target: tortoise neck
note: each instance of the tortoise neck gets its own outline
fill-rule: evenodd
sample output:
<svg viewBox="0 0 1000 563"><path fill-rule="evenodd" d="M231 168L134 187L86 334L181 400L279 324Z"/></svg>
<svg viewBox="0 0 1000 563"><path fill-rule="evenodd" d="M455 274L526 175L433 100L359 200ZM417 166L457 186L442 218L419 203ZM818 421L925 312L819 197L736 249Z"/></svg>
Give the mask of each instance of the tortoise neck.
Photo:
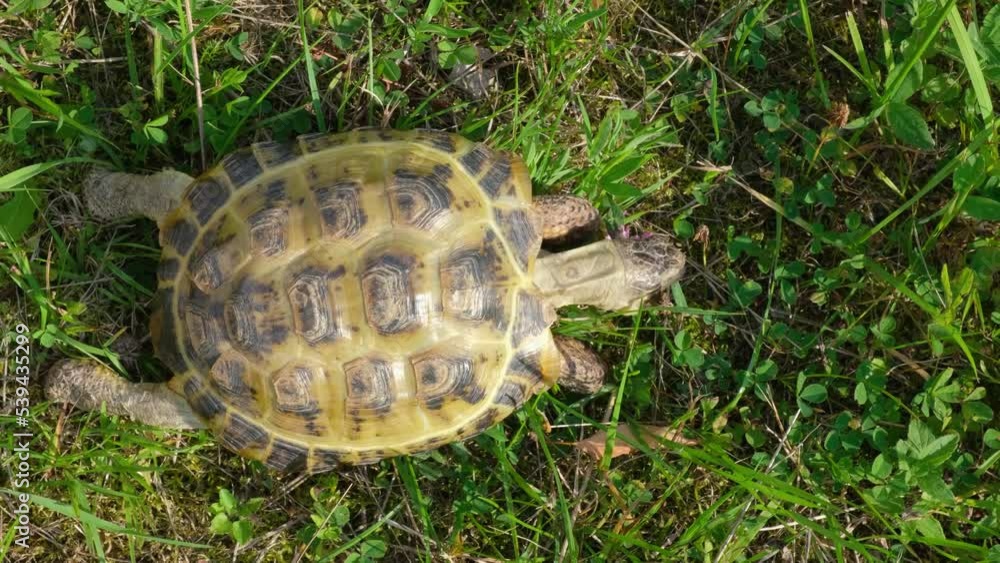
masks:
<svg viewBox="0 0 1000 563"><path fill-rule="evenodd" d="M556 308L571 304L590 305L609 310L615 310L627 307L628 303L622 291L626 283L623 259L616 245L611 240L603 240L586 246L540 257L535 266L534 283L549 304Z"/></svg>

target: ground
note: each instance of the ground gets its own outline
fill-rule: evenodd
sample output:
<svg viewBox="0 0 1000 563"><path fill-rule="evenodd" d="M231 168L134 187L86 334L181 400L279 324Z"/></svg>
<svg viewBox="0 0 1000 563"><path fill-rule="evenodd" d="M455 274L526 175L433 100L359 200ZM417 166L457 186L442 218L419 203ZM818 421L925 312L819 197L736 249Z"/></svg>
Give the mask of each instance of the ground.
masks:
<svg viewBox="0 0 1000 563"><path fill-rule="evenodd" d="M473 561L1000 560L998 302L1000 193L996 109L1000 86L1000 8L987 0L633 2L629 0L522 2L370 0L306 3L11 0L0 7L0 317L5 380L0 415L5 440L1 551L12 561ZM167 370L153 357L147 329L158 254L155 224L145 220L98 223L81 204L81 178L95 165L147 173L168 166L197 175L232 149L252 142L363 126L444 128L524 155L537 193L576 193L598 205L607 232L671 232L689 257L684 280L637 311L611 314L583 308L564 309L556 331L591 343L611 368L607 386L593 397L549 390L476 439L423 454L317 476L280 475L226 452L209 433L158 430L104 414L73 411L45 402L40 381L58 358L94 356L134 380L164 380ZM17 529L18 493L29 493L29 536Z"/></svg>

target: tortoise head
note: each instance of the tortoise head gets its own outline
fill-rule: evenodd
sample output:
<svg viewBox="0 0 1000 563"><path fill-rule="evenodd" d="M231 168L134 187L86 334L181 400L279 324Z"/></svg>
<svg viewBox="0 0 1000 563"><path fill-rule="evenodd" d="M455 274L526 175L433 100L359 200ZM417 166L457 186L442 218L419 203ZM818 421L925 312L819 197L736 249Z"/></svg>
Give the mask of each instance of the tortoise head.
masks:
<svg viewBox="0 0 1000 563"><path fill-rule="evenodd" d="M674 245L672 237L661 234L652 234L647 236L635 238L620 238L613 241L623 263L624 285L619 291L621 299L626 300L631 308L637 307L642 299L654 293L667 288L682 277L686 256Z"/></svg>

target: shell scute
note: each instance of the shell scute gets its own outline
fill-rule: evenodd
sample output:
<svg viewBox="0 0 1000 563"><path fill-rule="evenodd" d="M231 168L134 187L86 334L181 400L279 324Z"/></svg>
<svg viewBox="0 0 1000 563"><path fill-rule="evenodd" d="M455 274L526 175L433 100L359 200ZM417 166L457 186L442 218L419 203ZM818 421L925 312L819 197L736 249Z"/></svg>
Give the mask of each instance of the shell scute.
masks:
<svg viewBox="0 0 1000 563"><path fill-rule="evenodd" d="M309 452L307 447L279 438L275 438L271 445L270 452L264 462L268 467L279 471L292 472L299 471L305 468Z"/></svg>
<svg viewBox="0 0 1000 563"><path fill-rule="evenodd" d="M185 198L196 218L201 225L207 224L214 214L225 204L229 197L229 190L216 178L210 176L194 183L187 191Z"/></svg>

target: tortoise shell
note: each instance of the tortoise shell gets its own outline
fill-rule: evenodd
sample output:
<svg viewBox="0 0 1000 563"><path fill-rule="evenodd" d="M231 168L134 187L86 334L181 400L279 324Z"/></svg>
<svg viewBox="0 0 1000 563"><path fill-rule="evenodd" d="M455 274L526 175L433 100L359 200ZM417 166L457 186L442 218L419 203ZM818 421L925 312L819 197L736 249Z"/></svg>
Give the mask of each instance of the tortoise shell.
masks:
<svg viewBox="0 0 1000 563"><path fill-rule="evenodd" d="M474 436L505 417L530 395L555 383L560 361L549 330L554 313L538 296L531 279L541 242L539 220L531 208L530 180L521 159L443 132L361 130L344 134L304 136L291 144L265 143L231 154L187 189L182 202L162 224L158 310L152 329L158 356L175 372L170 387L184 396L226 447L278 470L324 471L345 463L370 463L389 456L422 451Z"/></svg>

